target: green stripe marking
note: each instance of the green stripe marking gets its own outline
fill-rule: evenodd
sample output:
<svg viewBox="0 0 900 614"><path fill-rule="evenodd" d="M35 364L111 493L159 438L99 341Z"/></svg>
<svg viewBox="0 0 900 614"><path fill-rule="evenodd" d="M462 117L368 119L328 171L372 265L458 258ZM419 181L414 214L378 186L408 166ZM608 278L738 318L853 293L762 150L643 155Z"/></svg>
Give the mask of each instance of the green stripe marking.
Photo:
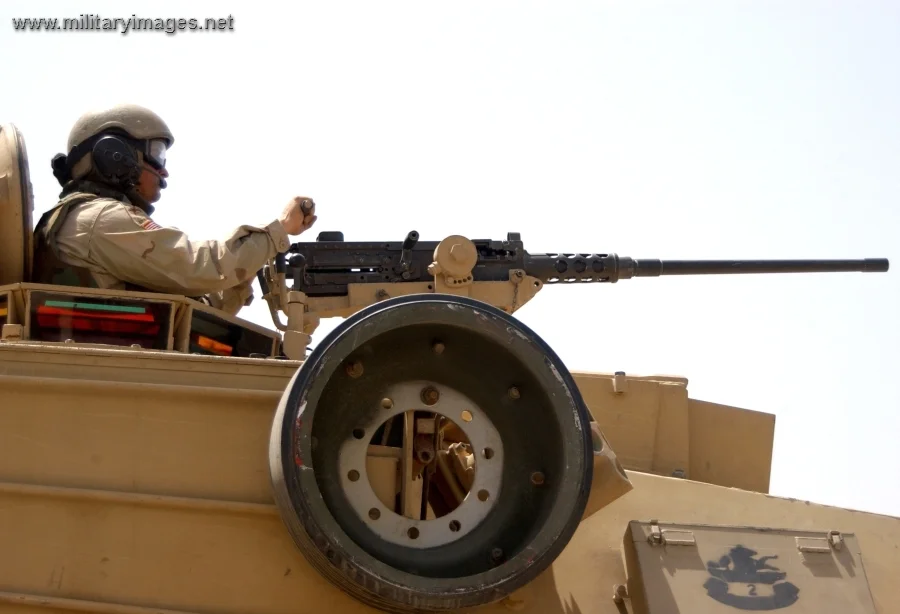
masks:
<svg viewBox="0 0 900 614"><path fill-rule="evenodd" d="M147 312L146 307L113 305L107 305L87 303L83 303L64 301L57 301L47 300L44 304L49 307L103 311L130 313L144 314Z"/></svg>

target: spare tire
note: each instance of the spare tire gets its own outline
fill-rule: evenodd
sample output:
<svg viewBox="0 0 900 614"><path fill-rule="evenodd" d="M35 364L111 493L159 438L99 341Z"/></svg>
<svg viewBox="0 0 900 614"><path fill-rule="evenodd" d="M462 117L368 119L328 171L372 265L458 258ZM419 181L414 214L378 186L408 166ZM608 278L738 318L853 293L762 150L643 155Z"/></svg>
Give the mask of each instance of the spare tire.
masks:
<svg viewBox="0 0 900 614"><path fill-rule="evenodd" d="M31 281L33 253L33 188L30 177L28 157L23 135L14 124L2 124L0 128L0 177L5 185L0 191L0 286Z"/></svg>
<svg viewBox="0 0 900 614"><path fill-rule="evenodd" d="M446 295L424 294L389 299L361 310L334 329L313 351L292 378L278 406L271 430L270 469L276 503L290 535L307 560L329 581L370 606L391 612L456 610L497 601L531 581L554 561L575 532L586 506L592 478L592 444L589 414L573 378L552 349L532 331L507 313L476 300ZM366 478L367 446L385 417L426 408L455 419L470 441L477 458L470 492L454 511L437 519L419 520L400 515L378 498ZM417 394L423 387L436 392L425 404Z"/></svg>

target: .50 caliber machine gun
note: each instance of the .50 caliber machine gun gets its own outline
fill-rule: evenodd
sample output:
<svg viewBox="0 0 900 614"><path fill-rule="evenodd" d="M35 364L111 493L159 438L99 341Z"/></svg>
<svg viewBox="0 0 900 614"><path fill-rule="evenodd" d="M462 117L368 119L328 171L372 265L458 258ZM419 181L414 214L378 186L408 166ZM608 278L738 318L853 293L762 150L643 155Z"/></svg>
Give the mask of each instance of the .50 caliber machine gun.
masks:
<svg viewBox="0 0 900 614"><path fill-rule="evenodd" d="M469 297L489 304L511 314L528 302L545 284L566 283L614 283L622 279L668 275L718 275L831 272L887 272L890 262L884 258L837 260L675 260L637 259L610 254L559 253L530 254L525 249L519 233L508 233L506 240L471 240L459 235L449 236L440 241L420 241L418 233L412 230L402 242L345 242L342 232L321 232L315 242L294 243L287 254L280 254L258 272L258 280L276 327L285 333L284 350L288 358L301 359L321 318L347 317L367 306L392 297L424 293L438 293ZM279 310L287 314L287 324L280 322Z"/></svg>

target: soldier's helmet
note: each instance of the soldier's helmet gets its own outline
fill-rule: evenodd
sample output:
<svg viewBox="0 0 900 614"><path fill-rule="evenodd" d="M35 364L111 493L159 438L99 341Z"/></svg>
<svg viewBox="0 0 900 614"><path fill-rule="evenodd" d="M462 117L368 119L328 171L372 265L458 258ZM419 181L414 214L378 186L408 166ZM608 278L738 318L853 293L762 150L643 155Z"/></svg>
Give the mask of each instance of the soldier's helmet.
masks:
<svg viewBox="0 0 900 614"><path fill-rule="evenodd" d="M119 104L111 107L89 111L78 118L70 132L67 144L67 151L71 152L77 146L102 133L116 133L129 136L132 145L138 148L147 162L158 169L165 166L166 151L174 144L174 136L164 120L150 109L134 104Z"/></svg>

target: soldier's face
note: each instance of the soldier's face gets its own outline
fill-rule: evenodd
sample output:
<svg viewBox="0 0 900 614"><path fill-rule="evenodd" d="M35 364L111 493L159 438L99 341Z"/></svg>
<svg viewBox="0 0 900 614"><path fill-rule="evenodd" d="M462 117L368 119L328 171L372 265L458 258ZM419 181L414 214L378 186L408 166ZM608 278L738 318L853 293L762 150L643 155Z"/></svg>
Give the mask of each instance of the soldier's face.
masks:
<svg viewBox="0 0 900 614"><path fill-rule="evenodd" d="M165 177L168 177L168 173L164 168L157 171L145 163L136 190L145 201L153 203L159 200L161 193L162 182Z"/></svg>

